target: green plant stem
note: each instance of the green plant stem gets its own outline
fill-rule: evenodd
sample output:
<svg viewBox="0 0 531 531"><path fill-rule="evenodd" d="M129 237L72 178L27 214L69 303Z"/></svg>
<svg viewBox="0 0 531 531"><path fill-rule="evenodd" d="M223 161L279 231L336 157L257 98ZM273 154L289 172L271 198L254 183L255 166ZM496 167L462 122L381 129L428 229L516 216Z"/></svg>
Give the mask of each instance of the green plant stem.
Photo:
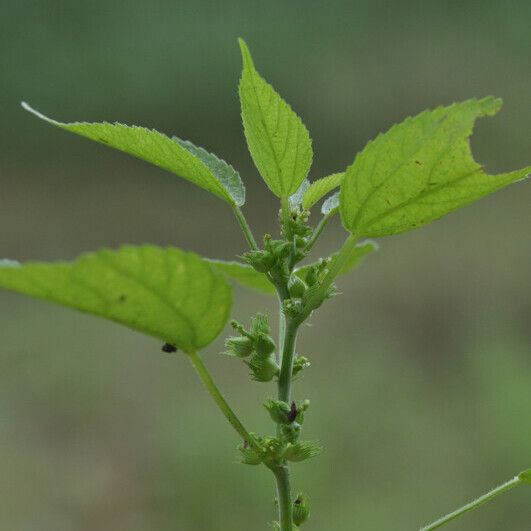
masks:
<svg viewBox="0 0 531 531"><path fill-rule="evenodd" d="M295 322L290 319L285 319L284 334L282 349L281 366L278 381L278 399L285 402L290 403L291 401L291 390L293 367L298 326Z"/></svg>
<svg viewBox="0 0 531 531"><path fill-rule="evenodd" d="M308 252L312 249L315 244L326 226L331 219L337 212L338 209L334 209L324 216L322 218L314 230L307 244L306 243L305 251Z"/></svg>
<svg viewBox="0 0 531 531"><path fill-rule="evenodd" d="M235 205L233 207L233 211L249 246L253 250L257 250L258 248L256 241L254 237L251 229L244 215L239 206Z"/></svg>
<svg viewBox="0 0 531 531"><path fill-rule="evenodd" d="M522 479L518 475L512 479L492 490L482 496L451 513L424 527L419 531L430 531L441 527L457 518L465 513L473 510L477 508L503 493L506 492L523 483Z"/></svg>
<svg viewBox="0 0 531 531"><path fill-rule="evenodd" d="M201 358L194 352L188 354L191 362L197 373L208 391L223 414L236 431L242 438L246 442L255 449L260 449L260 447L254 438L249 433L238 418L225 399L216 385Z"/></svg>
<svg viewBox="0 0 531 531"><path fill-rule="evenodd" d="M328 289L332 284L350 257L357 243L358 238L352 234L345 240L345 241L337 255L333 259L329 267L328 273L325 276L317 288L310 295L301 314L300 319L304 320L322 301L325 296Z"/></svg>
<svg viewBox="0 0 531 531"><path fill-rule="evenodd" d="M273 470L276 479L278 503L279 507L279 519L281 531L292 531L293 527L292 516L292 505L289 467L287 466L280 466Z"/></svg>

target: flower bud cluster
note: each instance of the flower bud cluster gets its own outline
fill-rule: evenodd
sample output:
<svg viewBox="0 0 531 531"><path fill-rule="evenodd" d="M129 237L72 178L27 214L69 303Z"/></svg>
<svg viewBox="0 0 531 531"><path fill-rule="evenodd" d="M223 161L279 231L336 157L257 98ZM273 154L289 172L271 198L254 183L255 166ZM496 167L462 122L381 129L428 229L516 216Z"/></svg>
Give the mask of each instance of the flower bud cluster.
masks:
<svg viewBox="0 0 531 531"><path fill-rule="evenodd" d="M226 339L225 344L227 349L226 354L243 359L250 369L253 380L261 382L267 382L272 380L279 372L279 368L276 362L274 354L276 347L275 343L270 334L271 330L266 316L262 314L257 314L252 320L250 330L246 330L243 326L235 321L231 323L234 329L239 332L240 336L233 336Z"/></svg>

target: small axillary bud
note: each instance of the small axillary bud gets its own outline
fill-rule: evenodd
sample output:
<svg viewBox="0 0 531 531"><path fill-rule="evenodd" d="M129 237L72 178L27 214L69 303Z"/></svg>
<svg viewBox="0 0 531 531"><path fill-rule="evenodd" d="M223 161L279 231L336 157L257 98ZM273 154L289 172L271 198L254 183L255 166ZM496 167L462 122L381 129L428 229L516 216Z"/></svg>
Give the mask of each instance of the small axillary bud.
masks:
<svg viewBox="0 0 531 531"><path fill-rule="evenodd" d="M299 526L306 522L310 515L310 509L309 500L307 496L303 493L299 493L295 499L293 503L293 514L292 512L293 523L298 526Z"/></svg>

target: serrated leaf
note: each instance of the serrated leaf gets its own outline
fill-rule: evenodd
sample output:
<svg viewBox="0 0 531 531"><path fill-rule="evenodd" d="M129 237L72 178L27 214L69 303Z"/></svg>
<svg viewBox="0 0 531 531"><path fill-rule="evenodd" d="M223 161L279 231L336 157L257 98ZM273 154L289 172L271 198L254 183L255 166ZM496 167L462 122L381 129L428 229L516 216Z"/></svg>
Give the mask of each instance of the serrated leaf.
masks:
<svg viewBox="0 0 531 531"><path fill-rule="evenodd" d="M84 122L62 123L48 117L30 107L27 103L23 102L22 106L27 110L47 122L60 128L114 148L148 162L177 175L212 193L232 205L241 205L244 200L244 189L239 177L227 176L224 182L211 168L216 165L213 160L214 156L207 153L198 156L199 149L194 146L195 151L188 146L184 146L165 135L155 130L137 126L129 126L118 123L90 123Z"/></svg>
<svg viewBox="0 0 531 531"><path fill-rule="evenodd" d="M192 142L183 140L175 136L172 139L190 152L207 166L215 177L221 182L226 190L227 190L238 206L242 206L245 202L245 187L238 172L230 164L219 158L214 154L207 151L201 147L195 146Z"/></svg>
<svg viewBox="0 0 531 531"><path fill-rule="evenodd" d="M208 260L213 266L217 268L229 277L244 286L258 291L262 293L274 295L276 292L274 287L269 281L263 273L259 273L253 268L251 266L234 261Z"/></svg>
<svg viewBox="0 0 531 531"><path fill-rule="evenodd" d="M340 270L338 274L340 276L347 274L360 264L365 257L378 249L377 243L369 240L360 243L355 246L354 250L348 260ZM308 264L296 270L297 275L304 280L306 280L306 276L309 270L314 264ZM336 255L335 253L331 256L332 260Z"/></svg>
<svg viewBox="0 0 531 531"><path fill-rule="evenodd" d="M518 476L521 481L525 483L531 484L531 469L527 469L519 474Z"/></svg>
<svg viewBox="0 0 531 531"><path fill-rule="evenodd" d="M336 211L339 207L340 201L340 193L336 192L331 196L324 201L320 211L324 215L329 215L332 211Z"/></svg>
<svg viewBox="0 0 531 531"><path fill-rule="evenodd" d="M287 198L296 192L308 174L313 159L312 143L308 132L301 120L292 109L280 96L260 75L256 70L249 50L244 41L239 39L243 61L243 71L239 86L239 90L245 136L251 156L262 177L272 192L279 197Z"/></svg>
<svg viewBox="0 0 531 531"><path fill-rule="evenodd" d="M304 209L308 210L330 192L341 185L344 177L344 172L343 172L330 175L314 181L306 191L304 195L302 204Z"/></svg>
<svg viewBox="0 0 531 531"><path fill-rule="evenodd" d="M358 237L376 237L404 232L424 225L524 177L531 172L531 167L494 176L484 173L481 166L473 160L468 139L472 132L476 118L495 114L501 108L501 100L491 97L480 100L474 99L424 112L397 125L368 144L347 170L341 189L341 214L343 226Z"/></svg>
<svg viewBox="0 0 531 531"><path fill-rule="evenodd" d="M223 275L204 260L192 253L187 253L175 248L141 247L125 246L116 251L106 250L83 255L73 262L44 263L32 262L16 266L0 266L0 287L23 294L54 302L115 321L174 345L187 352L194 352L206 346L216 338L227 322L231 306L231 290Z"/></svg>

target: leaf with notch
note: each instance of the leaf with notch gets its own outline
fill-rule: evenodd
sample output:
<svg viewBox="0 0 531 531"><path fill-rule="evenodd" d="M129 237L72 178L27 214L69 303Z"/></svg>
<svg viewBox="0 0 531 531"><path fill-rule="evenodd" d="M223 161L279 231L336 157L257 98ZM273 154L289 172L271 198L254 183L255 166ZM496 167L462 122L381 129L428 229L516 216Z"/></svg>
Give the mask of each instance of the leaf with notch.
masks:
<svg viewBox="0 0 531 531"><path fill-rule="evenodd" d="M292 109L280 96L260 75L255 69L249 49L243 40L239 39L243 62L243 71L239 86L239 90L245 136L251 156L262 177L272 192L279 197L287 198L297 191L308 174L313 159L312 143L308 132L301 120Z"/></svg>
<svg viewBox="0 0 531 531"><path fill-rule="evenodd" d="M225 170L221 171L223 165L213 162L216 157L191 145L184 146L178 141L174 141L167 136L155 130L137 126L129 126L118 123L92 123L84 122L62 123L48 117L30 107L27 103L23 102L22 107L47 122L60 128L114 148L148 162L177 175L212 193L232 205L242 206L245 198L245 192L243 184L237 173L231 174Z"/></svg>
<svg viewBox="0 0 531 531"><path fill-rule="evenodd" d="M304 195L302 204L304 209L308 210L327 194L341 185L344 177L344 172L339 173L335 173L314 181L306 191Z"/></svg>
<svg viewBox="0 0 531 531"><path fill-rule="evenodd" d="M395 234L416 228L438 219L453 211L525 177L531 172L531 167L498 175L487 175L472 156L468 139L472 132L476 118L495 114L501 108L501 100L493 97L488 97L480 100L474 99L424 112L397 125L368 144L347 170L341 189L341 218L346 229L360 237L376 237Z"/></svg>
<svg viewBox="0 0 531 531"><path fill-rule="evenodd" d="M32 262L21 264L3 261L0 265L0 287L23 294L53 302L112 320L176 346L189 353L194 352L208 345L218 336L228 320L232 299L231 289L223 275L199 256L173 248L161 248L146 245L141 247L125 246L116 251L104 250L83 255L73 262L44 263Z"/></svg>

